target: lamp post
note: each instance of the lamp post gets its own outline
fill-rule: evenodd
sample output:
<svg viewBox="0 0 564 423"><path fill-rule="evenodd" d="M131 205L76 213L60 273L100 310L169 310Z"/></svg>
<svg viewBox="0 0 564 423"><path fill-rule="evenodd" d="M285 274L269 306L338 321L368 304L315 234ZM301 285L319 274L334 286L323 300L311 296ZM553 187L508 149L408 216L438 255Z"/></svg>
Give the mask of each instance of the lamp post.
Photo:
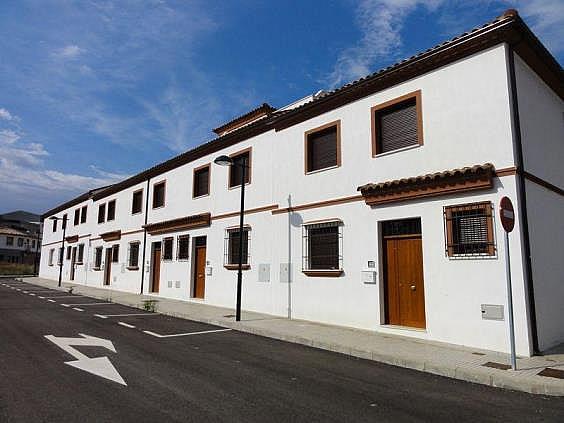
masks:
<svg viewBox="0 0 564 423"><path fill-rule="evenodd" d="M230 157L224 155L217 157L214 161L214 163L222 166L241 166L241 186L240 209L239 237L238 266L237 290L236 307L236 321L241 321L241 303L242 281L243 251L243 234L244 212L245 186L245 179L247 167L246 159L244 156L241 162L236 162Z"/></svg>
<svg viewBox="0 0 564 423"><path fill-rule="evenodd" d="M68 218L66 215L62 217L64 218L60 218L53 216L49 218L52 220L56 220L56 221L60 220L62 221L63 233L61 250L60 257L59 270L58 287L61 287L62 276L62 272L64 259L64 245L66 230L66 225Z"/></svg>

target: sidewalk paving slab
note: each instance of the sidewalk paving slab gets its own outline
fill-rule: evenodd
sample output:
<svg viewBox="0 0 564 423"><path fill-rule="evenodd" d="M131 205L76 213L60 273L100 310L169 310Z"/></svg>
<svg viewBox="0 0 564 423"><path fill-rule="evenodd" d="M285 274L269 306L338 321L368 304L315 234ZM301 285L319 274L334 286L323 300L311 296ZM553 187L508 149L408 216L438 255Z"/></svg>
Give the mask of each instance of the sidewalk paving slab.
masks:
<svg viewBox="0 0 564 423"><path fill-rule="evenodd" d="M371 360L480 384L537 394L564 396L564 379L555 378L537 375L545 368L564 370L564 348L558 346L554 353L538 356L517 358L517 371L497 369L483 366L487 362L507 364L510 356L502 353L425 340L414 339L402 336L323 324L252 312L243 311L241 322L234 321L234 310L190 301L169 299L151 295L143 295L78 284L65 283L58 289L56 281L36 277L24 278L18 280L40 286L68 291L72 287L73 293L143 309L143 301L156 300L156 311L161 314L229 328L239 331L335 352L363 359Z"/></svg>

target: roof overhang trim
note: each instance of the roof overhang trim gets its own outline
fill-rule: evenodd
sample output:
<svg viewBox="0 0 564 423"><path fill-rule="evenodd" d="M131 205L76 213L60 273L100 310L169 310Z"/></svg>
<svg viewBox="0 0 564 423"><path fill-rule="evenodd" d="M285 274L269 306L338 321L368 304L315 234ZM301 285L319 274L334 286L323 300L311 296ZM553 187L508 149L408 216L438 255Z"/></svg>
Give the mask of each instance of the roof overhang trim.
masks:
<svg viewBox="0 0 564 423"><path fill-rule="evenodd" d="M186 216L181 218L148 224L143 226L150 235L154 235L191 229L210 226L211 220L211 214L209 213Z"/></svg>
<svg viewBox="0 0 564 423"><path fill-rule="evenodd" d="M121 230L115 230L117 231L113 231L100 234L100 236L105 242L112 241L116 241L121 239Z"/></svg>

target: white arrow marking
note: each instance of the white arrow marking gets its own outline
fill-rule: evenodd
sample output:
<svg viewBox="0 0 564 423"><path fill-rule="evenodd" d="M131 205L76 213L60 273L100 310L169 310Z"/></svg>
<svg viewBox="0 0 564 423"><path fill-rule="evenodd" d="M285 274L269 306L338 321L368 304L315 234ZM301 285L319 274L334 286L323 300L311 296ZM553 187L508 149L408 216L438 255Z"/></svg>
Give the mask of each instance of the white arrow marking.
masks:
<svg viewBox="0 0 564 423"><path fill-rule="evenodd" d="M106 356L101 357L91 358L83 354L71 346L97 346L105 348L116 353L116 349L110 340L100 338L80 333L81 338L76 338L56 337L52 335L45 335L46 338L77 359L77 360L66 362L64 363L69 365L126 386L127 384Z"/></svg>

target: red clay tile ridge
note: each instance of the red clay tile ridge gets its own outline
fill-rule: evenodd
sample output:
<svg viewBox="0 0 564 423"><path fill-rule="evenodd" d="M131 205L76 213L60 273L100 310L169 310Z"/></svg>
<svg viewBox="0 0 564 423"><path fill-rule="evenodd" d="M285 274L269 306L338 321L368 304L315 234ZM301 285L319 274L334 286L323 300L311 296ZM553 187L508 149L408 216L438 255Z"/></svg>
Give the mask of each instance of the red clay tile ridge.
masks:
<svg viewBox="0 0 564 423"><path fill-rule="evenodd" d="M271 115L276 109L264 102L262 105L254 109L247 113L237 117L226 123L214 129L213 128L213 132L220 136L246 125L251 123L266 116Z"/></svg>

